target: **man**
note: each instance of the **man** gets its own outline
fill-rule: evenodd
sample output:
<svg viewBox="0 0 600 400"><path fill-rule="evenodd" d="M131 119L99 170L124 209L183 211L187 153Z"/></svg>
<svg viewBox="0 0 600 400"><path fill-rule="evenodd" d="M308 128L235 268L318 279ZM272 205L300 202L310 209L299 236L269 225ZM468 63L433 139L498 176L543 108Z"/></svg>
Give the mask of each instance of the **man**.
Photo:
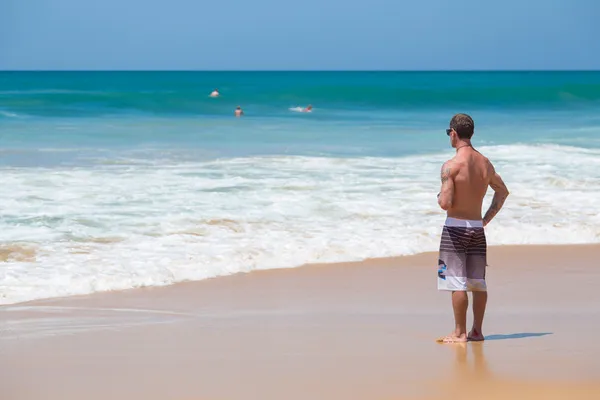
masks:
<svg viewBox="0 0 600 400"><path fill-rule="evenodd" d="M219 89L215 89L213 90L215 91L211 92L210 97L219 97L220 95L219 91L217 90Z"/></svg>
<svg viewBox="0 0 600 400"><path fill-rule="evenodd" d="M237 106L237 107L234 113L235 117L241 117L244 113L241 107L242 106Z"/></svg>
<svg viewBox="0 0 600 400"><path fill-rule="evenodd" d="M502 179L489 160L473 148L471 141L474 131L474 123L471 117L465 114L457 114L450 120L450 128L445 130L450 139L451 146L456 149L456 155L450 160L444 163L441 170L441 190L438 196L438 203L443 210L447 211L447 217L442 231L438 265L438 290L451 291L455 322L455 329L450 335L438 339L437 342L450 343L484 340L482 326L487 300L487 288L485 279L487 246L484 228L501 209L509 193ZM471 330L467 335L466 326L466 317L468 306L467 290L473 292L473 306L474 322ZM482 219L482 204L489 185L495 192L490 206Z"/></svg>

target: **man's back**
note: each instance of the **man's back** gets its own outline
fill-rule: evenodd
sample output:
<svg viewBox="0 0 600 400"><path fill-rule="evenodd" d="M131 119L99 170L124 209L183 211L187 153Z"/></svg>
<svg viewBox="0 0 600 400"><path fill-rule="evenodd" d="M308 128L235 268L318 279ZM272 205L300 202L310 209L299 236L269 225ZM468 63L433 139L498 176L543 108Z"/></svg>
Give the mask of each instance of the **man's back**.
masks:
<svg viewBox="0 0 600 400"><path fill-rule="evenodd" d="M493 169L489 160L480 153L469 146L463 148L458 151L455 157L448 162L449 165L452 170L452 176L454 183L454 198L451 207L446 211L449 217L472 220L482 220L482 206L483 200L490 182L491 175L493 175Z"/></svg>

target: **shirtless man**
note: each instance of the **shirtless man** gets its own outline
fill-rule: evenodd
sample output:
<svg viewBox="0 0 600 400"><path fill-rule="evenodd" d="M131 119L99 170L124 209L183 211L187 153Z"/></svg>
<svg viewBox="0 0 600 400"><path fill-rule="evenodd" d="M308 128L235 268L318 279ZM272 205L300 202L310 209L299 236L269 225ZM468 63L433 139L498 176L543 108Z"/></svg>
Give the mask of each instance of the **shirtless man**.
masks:
<svg viewBox="0 0 600 400"><path fill-rule="evenodd" d="M451 146L456 149L456 156L444 163L441 169L441 190L438 196L438 203L443 210L447 211L447 216L442 232L438 263L438 290L451 291L455 322L455 329L450 335L437 339L442 343L452 343L484 340L482 326L487 300L487 288L485 279L487 246L484 228L501 209L509 193L502 179L489 160L472 147L471 138L474 132L474 123L471 117L465 114L457 114L450 120L450 128L445 130L450 139ZM471 330L467 335L466 322L468 303L467 291L473 292L473 306L474 322ZM490 206L482 219L482 204L489 185L495 192Z"/></svg>
<svg viewBox="0 0 600 400"><path fill-rule="evenodd" d="M241 107L242 106L237 106L237 107L234 113L235 117L241 117L244 113Z"/></svg>

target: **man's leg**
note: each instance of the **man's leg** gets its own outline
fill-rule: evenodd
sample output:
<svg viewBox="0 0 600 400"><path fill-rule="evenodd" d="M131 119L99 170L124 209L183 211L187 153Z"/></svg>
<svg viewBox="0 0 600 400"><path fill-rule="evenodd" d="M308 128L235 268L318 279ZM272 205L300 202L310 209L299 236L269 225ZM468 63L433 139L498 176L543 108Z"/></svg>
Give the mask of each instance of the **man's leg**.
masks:
<svg viewBox="0 0 600 400"><path fill-rule="evenodd" d="M468 296L466 291L452 291L452 303L454 312L455 326L454 336L460 340L464 339L466 342L467 336L466 328L466 324L468 305Z"/></svg>
<svg viewBox="0 0 600 400"><path fill-rule="evenodd" d="M452 303L454 314L455 324L455 328L452 333L447 336L438 338L436 341L440 343L466 343L468 340L466 329L466 322L468 307L468 296L466 290L457 290L452 292Z"/></svg>
<svg viewBox="0 0 600 400"><path fill-rule="evenodd" d="M487 285L485 280L487 264L487 245L484 228L473 229L471 241L469 244L467 254L467 282L469 287L473 294L473 308L474 320L473 327L467 338L471 341L480 341L485 340L482 331L482 327L487 301Z"/></svg>
<svg viewBox="0 0 600 400"><path fill-rule="evenodd" d="M487 296L487 291L473 291L473 307L474 321L472 329L468 336L469 340L474 341L480 341L484 340L484 336L482 330L482 326L485 313L488 295Z"/></svg>
<svg viewBox="0 0 600 400"><path fill-rule="evenodd" d="M466 258L466 253L464 247L463 239L466 233L464 227L444 226L442 233L438 263L438 290L452 291L452 303L454 312L455 328L448 336L438 338L436 342L445 343L455 343L460 342L464 343L467 341L466 324L466 316L468 308Z"/></svg>
<svg viewBox="0 0 600 400"><path fill-rule="evenodd" d="M466 322L468 306L468 296L466 291L462 290L452 291L452 303L454 314L455 324L455 328L453 332L447 336L436 339L438 343L466 343L468 340L466 329Z"/></svg>

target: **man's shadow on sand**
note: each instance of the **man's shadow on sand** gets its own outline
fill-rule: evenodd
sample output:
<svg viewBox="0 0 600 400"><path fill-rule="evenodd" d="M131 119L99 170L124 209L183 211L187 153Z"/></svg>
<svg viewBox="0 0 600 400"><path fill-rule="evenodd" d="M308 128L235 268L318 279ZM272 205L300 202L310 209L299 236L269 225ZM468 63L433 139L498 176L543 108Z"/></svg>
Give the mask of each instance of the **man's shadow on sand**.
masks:
<svg viewBox="0 0 600 400"><path fill-rule="evenodd" d="M539 337L554 334L550 332L543 332L539 333L525 333L503 334L497 334L493 335L485 336L485 341L496 340L497 340L520 339L534 337Z"/></svg>
<svg viewBox="0 0 600 400"><path fill-rule="evenodd" d="M464 398L465 393L464 390L465 385L471 385L475 382L482 384L486 384L495 381L495 375L488 365L488 361L485 355L485 349L488 348L484 343L490 340L520 339L538 337L553 334L549 332L540 332L538 333L527 333L499 334L486 336L485 342L457 343L449 347L455 349L455 361L452 370L451 378L452 384L444 385L445 398ZM448 396L448 390L456 390L456 393L449 393L455 395ZM472 362L468 361L468 353L470 353L472 358Z"/></svg>

